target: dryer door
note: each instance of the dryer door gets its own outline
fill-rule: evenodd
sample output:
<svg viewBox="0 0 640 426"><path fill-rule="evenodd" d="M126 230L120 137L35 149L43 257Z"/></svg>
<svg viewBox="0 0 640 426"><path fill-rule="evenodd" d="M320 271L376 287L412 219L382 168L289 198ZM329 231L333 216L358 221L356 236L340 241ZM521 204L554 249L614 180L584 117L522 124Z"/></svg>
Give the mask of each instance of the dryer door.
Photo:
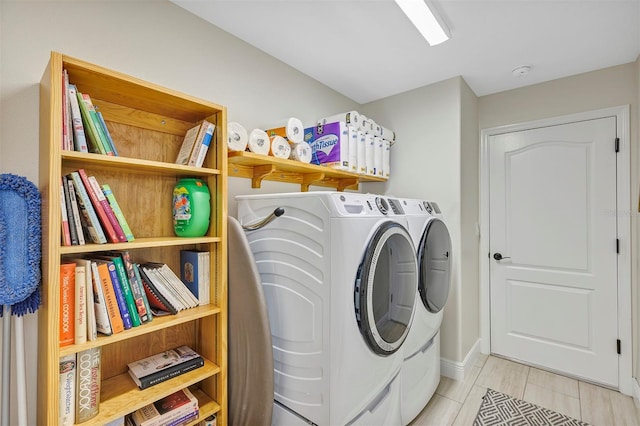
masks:
<svg viewBox="0 0 640 426"><path fill-rule="evenodd" d="M444 222L439 219L435 218L429 221L426 225L418 249L418 259L420 271L418 289L423 303L427 310L433 313L439 312L444 306L448 298L451 278L451 242L448 230Z"/></svg>
<svg viewBox="0 0 640 426"><path fill-rule="evenodd" d="M368 345L375 353L382 355L390 355L400 348L406 337L412 320L416 302L418 275L418 269L414 246L408 233L402 225L395 222L384 222L376 231L369 243L358 269L354 293L355 312L360 331Z"/></svg>

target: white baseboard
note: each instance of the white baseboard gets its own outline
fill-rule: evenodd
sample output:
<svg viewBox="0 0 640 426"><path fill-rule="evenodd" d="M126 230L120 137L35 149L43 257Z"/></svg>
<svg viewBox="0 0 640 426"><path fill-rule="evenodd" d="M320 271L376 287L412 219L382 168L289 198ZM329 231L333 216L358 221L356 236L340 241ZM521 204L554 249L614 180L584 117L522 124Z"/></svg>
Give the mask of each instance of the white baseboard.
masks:
<svg viewBox="0 0 640 426"><path fill-rule="evenodd" d="M469 351L462 362L452 361L442 357L440 361L441 371L441 375L457 381L461 381L465 378L465 373L470 367L474 365L478 354L480 351L480 340L479 338Z"/></svg>

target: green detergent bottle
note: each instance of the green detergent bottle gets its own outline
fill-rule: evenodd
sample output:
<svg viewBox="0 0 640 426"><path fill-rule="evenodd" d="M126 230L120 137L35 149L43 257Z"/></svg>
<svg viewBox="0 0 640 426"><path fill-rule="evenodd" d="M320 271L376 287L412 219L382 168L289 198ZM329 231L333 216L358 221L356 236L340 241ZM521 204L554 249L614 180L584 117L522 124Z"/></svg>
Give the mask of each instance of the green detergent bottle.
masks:
<svg viewBox="0 0 640 426"><path fill-rule="evenodd" d="M210 193L206 183L199 179L191 178L184 178L179 181L174 188L173 193L173 218L174 230L177 236L184 237L197 237L204 236L207 232L209 226L210 214Z"/></svg>

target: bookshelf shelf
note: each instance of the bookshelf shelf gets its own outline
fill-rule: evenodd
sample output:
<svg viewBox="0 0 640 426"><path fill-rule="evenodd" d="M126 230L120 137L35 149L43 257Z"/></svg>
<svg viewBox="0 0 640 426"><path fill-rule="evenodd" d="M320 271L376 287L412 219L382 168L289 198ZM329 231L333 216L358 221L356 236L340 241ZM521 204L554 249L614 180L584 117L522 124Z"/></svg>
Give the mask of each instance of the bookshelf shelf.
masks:
<svg viewBox="0 0 640 426"><path fill-rule="evenodd" d="M262 180L267 180L300 184L303 192L308 191L309 185L314 185L335 188L340 191L347 189L357 189L360 182L384 182L388 179L372 176L366 176L312 164L307 164L296 161L257 154L249 152L228 152L229 171L229 176L247 178L252 179L252 188L260 188Z"/></svg>
<svg viewBox="0 0 640 426"><path fill-rule="evenodd" d="M52 51L49 63L40 82L40 189L43 200L42 269L42 292L43 308L38 316L38 425L59 425L60 358L95 348L101 348L101 400L98 415L82 424L99 425L115 420L180 388L189 386L200 401L200 419L216 413L218 425L227 425L227 240L227 163L226 134L227 113L225 107L165 88ZM152 321L109 336L99 335L96 340L60 347L60 265L64 260L126 249L135 263L163 262L175 272L180 271L180 250L200 250L210 252L210 304L181 311L176 315L154 317ZM60 184L62 177L81 168L103 184L109 184L136 240L130 242L65 246L61 242L61 201ZM63 69L68 72L70 82L76 85L80 92L89 94L103 116L119 155L113 156L62 150ZM176 237L173 228L172 194L175 184L184 177L194 177L205 181L211 194L209 227L205 236L194 238ZM205 358L205 366L141 391L127 374L127 364L154 354L183 345L189 346ZM186 131L204 119L217 126L202 168L174 164Z"/></svg>

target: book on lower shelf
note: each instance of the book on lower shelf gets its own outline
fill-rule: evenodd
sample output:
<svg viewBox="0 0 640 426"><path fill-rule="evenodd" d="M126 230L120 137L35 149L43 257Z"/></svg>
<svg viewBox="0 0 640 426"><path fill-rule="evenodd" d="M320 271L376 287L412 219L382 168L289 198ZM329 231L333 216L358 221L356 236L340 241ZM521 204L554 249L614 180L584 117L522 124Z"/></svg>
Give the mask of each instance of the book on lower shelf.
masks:
<svg viewBox="0 0 640 426"><path fill-rule="evenodd" d="M76 385L76 354L71 354L59 358L59 426L72 426L75 422L75 411L76 399L75 395Z"/></svg>
<svg viewBox="0 0 640 426"><path fill-rule="evenodd" d="M76 264L71 262L60 263L60 282L59 286L60 290L59 342L60 347L74 344L75 338L75 272Z"/></svg>
<svg viewBox="0 0 640 426"><path fill-rule="evenodd" d="M184 388L154 402L135 411L128 416L135 426L178 426L186 424L197 418L199 414L199 404L197 399L188 388Z"/></svg>
<svg viewBox="0 0 640 426"><path fill-rule="evenodd" d="M78 352L76 362L76 406L75 419L76 423L82 423L94 417L99 413L101 381L101 348L97 347Z"/></svg>
<svg viewBox="0 0 640 426"><path fill-rule="evenodd" d="M162 352L128 364L128 370L129 374L133 380L140 389L145 389L203 366L204 362L203 357L187 346L180 346L180 347Z"/></svg>

